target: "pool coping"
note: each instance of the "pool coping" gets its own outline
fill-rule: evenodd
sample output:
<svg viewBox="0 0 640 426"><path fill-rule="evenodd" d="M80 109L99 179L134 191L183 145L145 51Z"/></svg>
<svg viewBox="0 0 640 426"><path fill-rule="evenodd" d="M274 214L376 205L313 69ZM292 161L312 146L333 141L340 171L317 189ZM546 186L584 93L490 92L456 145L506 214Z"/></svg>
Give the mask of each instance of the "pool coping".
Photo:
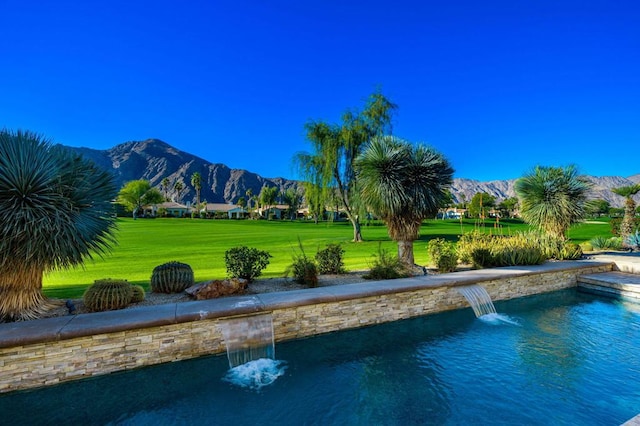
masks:
<svg viewBox="0 0 640 426"><path fill-rule="evenodd" d="M73 315L29 321L0 324L0 348L5 348L58 341L99 334L119 332L144 328L185 323L201 320L254 314L312 304L332 303L388 294L410 292L429 288L465 286L495 280L533 275L549 272L557 272L610 264L614 268L615 262L609 259L603 260L592 259L574 261L546 262L541 265L494 268L464 271L442 274L434 274L394 280L374 281L288 291L236 296L200 301L194 301L139 307L115 311Z"/></svg>

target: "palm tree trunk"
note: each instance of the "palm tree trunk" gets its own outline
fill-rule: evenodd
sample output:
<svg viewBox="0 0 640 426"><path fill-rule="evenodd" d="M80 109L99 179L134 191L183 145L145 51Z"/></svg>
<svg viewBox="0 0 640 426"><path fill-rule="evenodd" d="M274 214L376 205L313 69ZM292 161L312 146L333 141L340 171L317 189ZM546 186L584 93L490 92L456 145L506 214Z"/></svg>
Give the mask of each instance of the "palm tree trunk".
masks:
<svg viewBox="0 0 640 426"><path fill-rule="evenodd" d="M362 242L363 240L361 232L361 225L359 221L359 218L355 215L350 215L349 218L351 222L353 227L354 235L353 242Z"/></svg>
<svg viewBox="0 0 640 426"><path fill-rule="evenodd" d="M42 293L42 279L43 273L42 269L36 268L16 268L14 264L13 268L8 268L0 272L0 292L2 296L0 299L0 321L15 321L36 319L40 317L55 305L48 300Z"/></svg>
<svg viewBox="0 0 640 426"><path fill-rule="evenodd" d="M398 257L408 268L413 268L415 260L414 257L413 244L413 240L397 240L398 248Z"/></svg>
<svg viewBox="0 0 640 426"><path fill-rule="evenodd" d="M636 205L634 201L630 195L625 202L625 211L623 219L620 228L620 234L622 238L624 244L629 235L633 234L634 230L634 225L635 209Z"/></svg>

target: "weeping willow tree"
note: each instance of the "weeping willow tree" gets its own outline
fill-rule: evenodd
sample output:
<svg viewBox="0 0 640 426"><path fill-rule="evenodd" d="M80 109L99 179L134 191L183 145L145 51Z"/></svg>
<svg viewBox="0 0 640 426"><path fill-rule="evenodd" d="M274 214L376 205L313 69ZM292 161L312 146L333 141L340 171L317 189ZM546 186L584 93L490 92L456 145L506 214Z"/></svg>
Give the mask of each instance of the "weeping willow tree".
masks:
<svg viewBox="0 0 640 426"><path fill-rule="evenodd" d="M79 265L93 254L102 255L114 242L115 219L112 215L111 201L116 193L111 176L90 162L62 147L53 145L42 136L28 131L17 131L1 130L0 135L0 320L7 321L34 319L44 314L54 304L42 294L42 279L45 272Z"/></svg>
<svg viewBox="0 0 640 426"><path fill-rule="evenodd" d="M528 223L540 229L546 233L561 239L566 239L566 234L571 225L584 218L586 214L587 197L592 185L585 177L580 176L576 167L571 165L564 168L560 167L553 167L537 166L533 171L519 179L515 183L514 188L519 200L521 217Z"/></svg>
<svg viewBox="0 0 640 426"><path fill-rule="evenodd" d="M413 243L419 236L423 219L433 216L447 196L447 192L451 185L454 171L445 157L432 148L422 145L415 146L408 142L391 136L375 137L357 159L355 164L361 192L361 200L372 212L383 220L387 226L390 238L398 243L398 258L409 267L414 265Z"/></svg>
<svg viewBox="0 0 640 426"><path fill-rule="evenodd" d="M353 226L354 241L358 242L362 241L361 227L359 218L362 206L358 198L359 193L354 165L356 159L365 145L375 137L390 133L392 112L398 107L380 93L374 93L369 98L363 111L359 112L348 111L342 115L342 124L331 124L320 121L311 121L306 124L307 138L312 143L313 153L300 152L295 156L294 162L298 167L304 180L319 188L315 193L329 198L329 194L336 194L341 206ZM329 200L325 198L325 203Z"/></svg>

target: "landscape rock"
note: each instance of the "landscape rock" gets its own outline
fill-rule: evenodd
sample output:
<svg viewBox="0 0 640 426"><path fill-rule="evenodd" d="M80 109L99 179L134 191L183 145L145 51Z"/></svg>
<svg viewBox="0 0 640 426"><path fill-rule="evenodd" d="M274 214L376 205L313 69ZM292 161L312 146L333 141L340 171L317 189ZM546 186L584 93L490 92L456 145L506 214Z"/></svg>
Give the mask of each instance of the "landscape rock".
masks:
<svg viewBox="0 0 640 426"><path fill-rule="evenodd" d="M225 296L243 294L247 288L248 280L239 278L230 278L232 279L218 280L214 280L194 285L186 289L185 292L197 300L201 300L217 298Z"/></svg>

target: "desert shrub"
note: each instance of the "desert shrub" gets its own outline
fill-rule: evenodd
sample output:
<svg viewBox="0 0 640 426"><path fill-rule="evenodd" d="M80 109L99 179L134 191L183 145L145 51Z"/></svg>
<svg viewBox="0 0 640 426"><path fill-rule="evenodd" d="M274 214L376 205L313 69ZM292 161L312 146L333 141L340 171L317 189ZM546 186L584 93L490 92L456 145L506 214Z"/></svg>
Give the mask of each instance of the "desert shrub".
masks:
<svg viewBox="0 0 640 426"><path fill-rule="evenodd" d="M531 265L543 263L547 258L545 251L541 246L540 233L536 232L522 233L507 237L487 235L475 231L462 237L458 245L458 253L463 252L468 260L464 263L472 263L474 267L479 268L502 266Z"/></svg>
<svg viewBox="0 0 640 426"><path fill-rule="evenodd" d="M583 252L581 246L577 244L566 242L563 247L559 254L558 260L574 260L582 258Z"/></svg>
<svg viewBox="0 0 640 426"><path fill-rule="evenodd" d="M83 296L83 301L87 309L94 312L121 309L129 305L132 301L134 290L130 283L125 279L106 279L96 280L93 285L88 287Z"/></svg>
<svg viewBox="0 0 640 426"><path fill-rule="evenodd" d="M454 244L446 241L440 238L429 240L428 249L428 253L432 262L440 272L452 272L456 270L458 257Z"/></svg>
<svg viewBox="0 0 640 426"><path fill-rule="evenodd" d="M490 250L492 243L492 235L484 234L476 230L471 232L461 236L457 244L457 251L459 258L462 263L470 264L473 263L473 258L472 254L474 250L481 249L485 249Z"/></svg>
<svg viewBox="0 0 640 426"><path fill-rule="evenodd" d="M620 250L622 247L622 241L620 237L595 237L589 241L594 249L599 250Z"/></svg>
<svg viewBox="0 0 640 426"><path fill-rule="evenodd" d="M594 250L594 248L591 242L587 241L587 242L580 243L581 249L582 247L583 252L590 252Z"/></svg>
<svg viewBox="0 0 640 426"><path fill-rule="evenodd" d="M329 244L323 249L318 251L315 256L318 268L318 272L321 274L342 274L346 272L343 259L344 249L338 244Z"/></svg>
<svg viewBox="0 0 640 426"><path fill-rule="evenodd" d="M155 267L152 273L151 280L151 288L153 292L164 293L179 293L194 284L194 273L191 267L187 264L175 261L172 261Z"/></svg>
<svg viewBox="0 0 640 426"><path fill-rule="evenodd" d="M381 280L403 278L410 276L410 272L408 271L406 266L397 256L392 255L386 250L379 248L378 249L378 253L373 255L374 259L367 274L363 275L363 278L368 279L376 279Z"/></svg>
<svg viewBox="0 0 640 426"><path fill-rule="evenodd" d="M293 262L285 271L285 275L288 276L289 274L293 275L296 282L302 284L307 285L310 287L317 287L318 281L318 269L315 261L307 256L302 246L301 242L299 242L300 253L294 253L293 258Z"/></svg>
<svg viewBox="0 0 640 426"><path fill-rule="evenodd" d="M145 291L143 287L139 285L133 285L132 288L132 296L131 303L137 303L141 302L145 300Z"/></svg>
<svg viewBox="0 0 640 426"><path fill-rule="evenodd" d="M232 278L243 278L250 282L262 274L262 271L266 268L269 263L269 259L271 256L268 252L257 249L244 246L240 246L229 249L225 253L225 262L228 275Z"/></svg>

